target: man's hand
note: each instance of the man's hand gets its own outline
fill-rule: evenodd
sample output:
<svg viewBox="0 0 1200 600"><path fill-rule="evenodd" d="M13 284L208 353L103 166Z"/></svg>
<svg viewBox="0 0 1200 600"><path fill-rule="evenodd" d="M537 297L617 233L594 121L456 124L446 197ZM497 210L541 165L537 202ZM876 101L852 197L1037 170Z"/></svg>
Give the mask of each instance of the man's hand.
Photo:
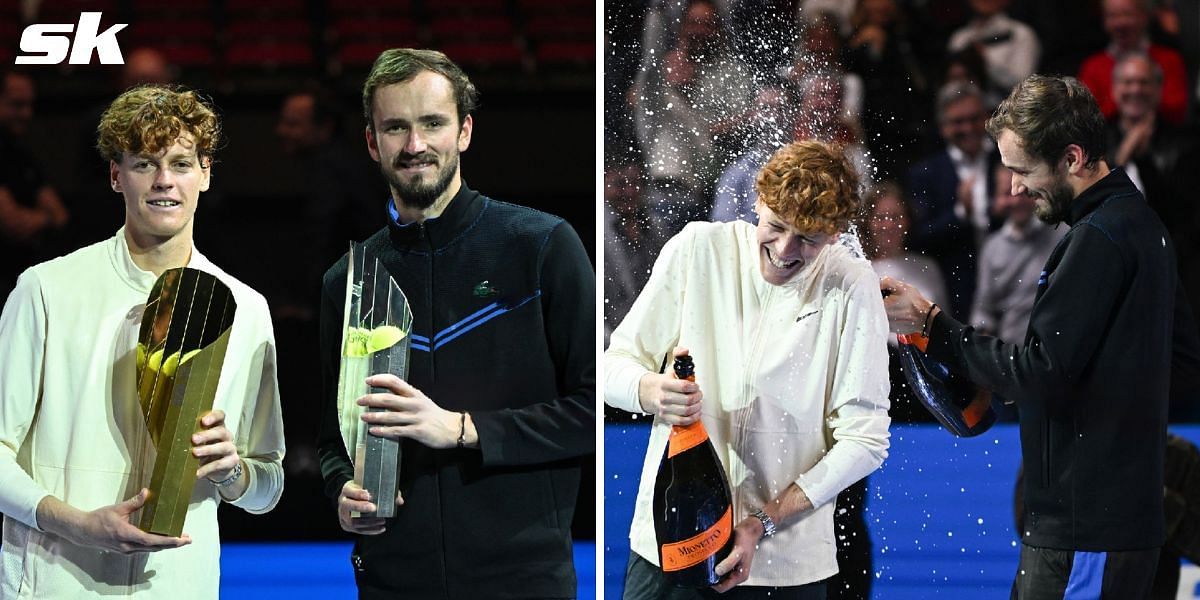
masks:
<svg viewBox="0 0 1200 600"><path fill-rule="evenodd" d="M644 412L660 418L668 424L682 426L692 424L700 419L702 393L696 383L677 379L671 371L669 374L646 373L639 379L639 403ZM676 347L672 356L677 358L688 354L688 349Z"/></svg>
<svg viewBox="0 0 1200 600"><path fill-rule="evenodd" d="M376 505L371 501L369 492L359 486L352 480L344 484L338 500L338 513L339 523L343 530L352 533L364 535L377 535L383 533L386 527L386 519L374 517L353 517L352 512L365 513L374 513L377 509ZM397 506L402 506L404 502L401 493L397 492L395 502Z"/></svg>
<svg viewBox="0 0 1200 600"><path fill-rule="evenodd" d="M753 558L763 534L763 524L758 518L751 516L742 520L734 529L734 537L733 548L728 556L715 567L715 572L722 579L712 588L719 593L724 593L745 581L749 576Z"/></svg>
<svg viewBox="0 0 1200 600"><path fill-rule="evenodd" d="M180 538L146 533L130 523L129 516L144 505L150 493L144 487L137 495L120 503L103 507L87 512L72 507L52 496L45 497L39 504L37 510L38 523L44 530L57 535L77 545L98 548L102 550L130 554L140 552L152 552L184 546L191 543L191 538L185 533Z"/></svg>
<svg viewBox="0 0 1200 600"><path fill-rule="evenodd" d="M971 175L963 178L960 182L956 191L957 196L957 200L963 211L964 217L966 221L970 222L974 211L974 194L975 176Z"/></svg>
<svg viewBox="0 0 1200 600"><path fill-rule="evenodd" d="M932 303L928 300L914 287L901 281L885 276L880 280L880 288L884 295L884 305L888 318L891 331L896 333L907 334L922 331L927 317L931 320L935 315L928 314L932 308Z"/></svg>
<svg viewBox="0 0 1200 600"><path fill-rule="evenodd" d="M204 415L200 421L201 431L192 435L193 454L199 459L201 466L197 473L197 479L205 478L214 483L228 478L240 460L236 446L232 440L232 435L224 425L225 413L221 410L214 410Z"/></svg>
<svg viewBox="0 0 1200 600"><path fill-rule="evenodd" d="M1152 117L1132 125L1125 133L1119 145L1114 161L1116 165L1123 166L1133 161L1135 157L1140 155L1147 151L1154 131L1154 120Z"/></svg>
<svg viewBox="0 0 1200 600"><path fill-rule="evenodd" d="M371 434L392 439L409 438L431 448L453 448L457 446L462 420L462 414L444 410L419 390L400 378L388 374L371 376L366 381L369 386L388 389L391 393L369 394L358 399L358 404L369 407L382 408L386 411L364 413L361 418L369 425ZM470 429L465 437L472 438ZM475 440L467 439L468 444Z"/></svg>

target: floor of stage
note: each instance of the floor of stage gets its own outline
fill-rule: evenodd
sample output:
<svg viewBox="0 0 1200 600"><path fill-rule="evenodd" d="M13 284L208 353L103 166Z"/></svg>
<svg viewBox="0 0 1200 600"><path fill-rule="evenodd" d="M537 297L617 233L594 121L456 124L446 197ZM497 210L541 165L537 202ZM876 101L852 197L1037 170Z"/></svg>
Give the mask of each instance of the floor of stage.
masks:
<svg viewBox="0 0 1200 600"><path fill-rule="evenodd" d="M349 558L352 544L347 542L327 543L222 543L220 598L224 600L275 598L288 598L292 600L342 598L356 598L356 590ZM575 563L579 585L578 600L595 600L595 543L589 542L575 542Z"/></svg>
<svg viewBox="0 0 1200 600"><path fill-rule="evenodd" d="M880 470L870 476L866 514L873 554L872 598L894 600L952 599L957 600L1008 598L1019 555L1018 539L1014 530L1013 492L1021 452L1016 424L1001 424L975 439L958 439L934 425L892 425L889 456ZM642 424L608 424L605 429L604 595L608 600L620 598L629 549L628 534L649 432ZM1185 562L1181 574L1179 600L1200 600L1200 568ZM1171 426L1172 432L1200 444L1200 426Z"/></svg>

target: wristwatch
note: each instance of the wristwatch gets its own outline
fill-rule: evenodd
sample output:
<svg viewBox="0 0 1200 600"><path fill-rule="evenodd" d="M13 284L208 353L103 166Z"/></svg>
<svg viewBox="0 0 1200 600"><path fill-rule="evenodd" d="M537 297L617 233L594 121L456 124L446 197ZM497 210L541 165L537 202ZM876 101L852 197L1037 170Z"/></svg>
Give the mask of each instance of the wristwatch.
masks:
<svg viewBox="0 0 1200 600"><path fill-rule="evenodd" d="M772 518L760 509L750 515L758 519L762 524L764 530L763 535L764 538L773 536L776 532L776 525Z"/></svg>

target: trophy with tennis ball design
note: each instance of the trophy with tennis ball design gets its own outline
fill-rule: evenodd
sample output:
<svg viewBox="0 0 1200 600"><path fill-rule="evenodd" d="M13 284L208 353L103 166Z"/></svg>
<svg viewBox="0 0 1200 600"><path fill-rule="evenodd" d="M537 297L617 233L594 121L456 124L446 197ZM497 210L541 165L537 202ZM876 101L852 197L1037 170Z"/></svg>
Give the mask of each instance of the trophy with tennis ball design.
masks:
<svg viewBox="0 0 1200 600"><path fill-rule="evenodd" d="M353 516L394 517L399 473L400 441L372 435L362 418L363 412L385 410L360 406L356 400L369 393L389 393L388 389L369 387L364 380L371 375L391 374L406 380L408 370L412 316L406 296L378 259L360 243L351 243L346 284L346 299L337 402L342 438L354 465L355 482L369 492L377 510L373 513L357 513Z"/></svg>
<svg viewBox="0 0 1200 600"><path fill-rule="evenodd" d="M199 419L212 408L234 320L236 303L228 287L211 274L191 268L175 268L163 273L152 288L142 317L136 359L137 388L141 407L154 450L149 459L153 464L148 500L135 517L135 522L143 531L177 537L181 534L195 484L199 461L192 453L191 436L200 429Z"/></svg>

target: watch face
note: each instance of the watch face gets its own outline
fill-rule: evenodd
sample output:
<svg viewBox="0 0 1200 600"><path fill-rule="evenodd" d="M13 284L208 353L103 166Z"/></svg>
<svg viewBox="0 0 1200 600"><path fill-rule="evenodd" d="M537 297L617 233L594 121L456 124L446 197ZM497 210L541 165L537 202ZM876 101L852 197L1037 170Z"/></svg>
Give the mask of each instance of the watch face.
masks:
<svg viewBox="0 0 1200 600"><path fill-rule="evenodd" d="M761 510L755 512L752 516L758 518L762 524L764 529L763 537L770 537L775 533L776 527L774 522L771 517Z"/></svg>

